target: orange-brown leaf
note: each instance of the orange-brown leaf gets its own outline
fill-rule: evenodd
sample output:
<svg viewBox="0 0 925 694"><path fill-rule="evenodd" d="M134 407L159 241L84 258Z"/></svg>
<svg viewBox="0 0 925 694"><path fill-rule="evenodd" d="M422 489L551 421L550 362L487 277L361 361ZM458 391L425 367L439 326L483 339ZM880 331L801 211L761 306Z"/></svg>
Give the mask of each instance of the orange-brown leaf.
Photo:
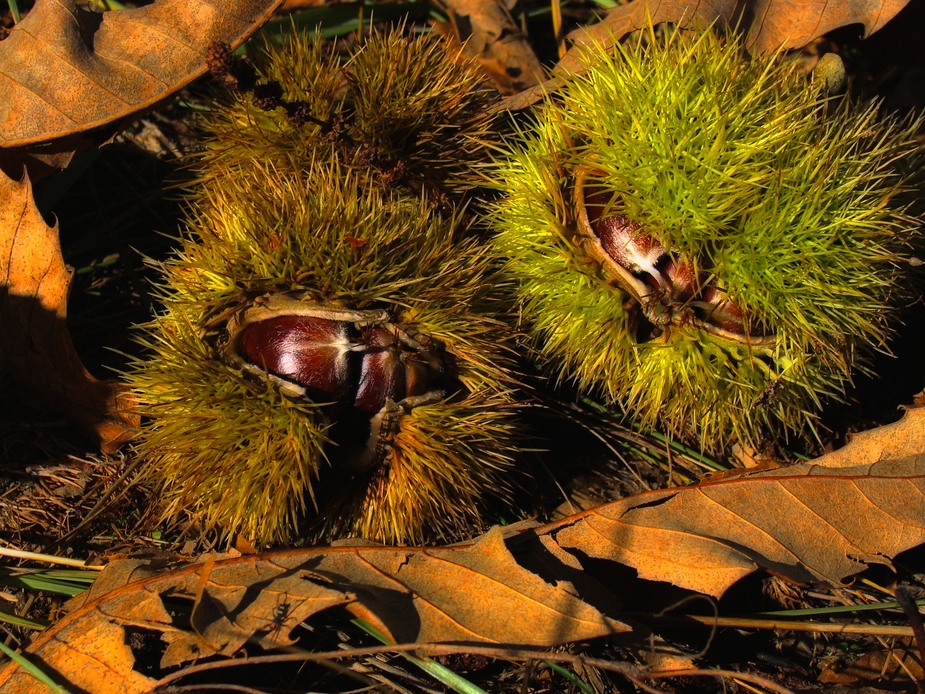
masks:
<svg viewBox="0 0 925 694"><path fill-rule="evenodd" d="M0 171L0 353L3 365L23 396L38 407L63 413L86 427L95 437L102 450L112 452L131 438L138 423L138 417L130 412L131 401L123 387L114 381L101 381L93 377L84 367L76 353L65 323L68 291L71 275L62 258L57 227L48 227L35 204L28 175L20 183L10 179Z"/></svg>
<svg viewBox="0 0 925 694"><path fill-rule="evenodd" d="M635 568L640 576L719 597L735 581L760 568L797 580L835 583L875 562L885 564L898 553L925 542L925 452L899 459L851 466L827 465L825 459L790 467L743 473L683 488L646 493L593 509L545 526L492 530L474 543L441 548L398 548L360 545L285 551L227 559L210 556L205 562L159 574L76 601L73 612L43 633L28 650L41 662L54 664L70 685L86 688L83 659L104 660L96 648L85 644L86 632L112 643L106 661L130 668L122 626L161 631L167 644L161 667L175 666L207 654L233 655L248 640L270 647L289 644L293 627L321 611L340 605L399 642L507 643L547 647L630 629L619 620L619 595L632 594L633 582L604 586L583 570L583 558L595 559L595 572L608 562ZM30 677L12 664L0 676L0 692L29 691ZM134 563L106 570L99 580L110 587L145 571ZM161 596L189 606L188 626L168 613ZM113 673L127 692L138 691L128 671ZM906 415L907 426L919 426L915 415Z"/></svg>
<svg viewBox="0 0 925 694"><path fill-rule="evenodd" d="M900 421L871 430L852 435L845 446L821 458L816 462L831 467L840 467L871 463L915 455L925 452L925 407L918 406L908 409Z"/></svg>
<svg viewBox="0 0 925 694"><path fill-rule="evenodd" d="M432 549L361 546L305 549L246 556L197 564L131 583L81 605L41 634L29 649L29 655L53 667L69 687L97 692L98 662L106 662L114 669L108 676L126 693L146 691L153 682L132 672L123 627L131 626L160 631L168 645L160 665L167 667L210 654L232 655L249 639L268 646L290 644L288 633L298 624L328 607L344 605L350 612L369 621L399 642L517 643L544 646L625 631L629 627L605 615L578 596L575 587L563 578L550 582L520 565L507 549L501 530L496 527L474 544ZM31 692L34 680L13 663L0 674L0 692ZM191 606L190 629L175 623L160 598L169 595L174 606L185 601ZM92 645L86 641L89 632L96 638Z"/></svg>
<svg viewBox="0 0 925 694"><path fill-rule="evenodd" d="M504 94L512 94L540 83L544 78L545 73L527 38L520 30L509 11L509 5L501 0L442 0L445 7L449 10L456 36L464 44L466 52L478 58L483 68L499 91Z"/></svg>
<svg viewBox="0 0 925 694"><path fill-rule="evenodd" d="M601 23L577 30L570 36L579 46L591 40L606 43L646 26L667 21L683 26L735 25L744 36L746 47L755 53L764 54L778 50L800 47L834 29L852 24L863 24L866 37L880 29L907 4L909 0L845 0L841 2L804 2L800 0L747 0L743 3L732 0L637 0L611 9ZM572 55L566 63L565 67L571 66Z"/></svg>
<svg viewBox="0 0 925 694"><path fill-rule="evenodd" d="M890 557L925 541L925 453L901 459L851 467L832 467L811 463L725 478L688 487L641 494L564 519L548 530L565 550L578 550L592 557L609 560L635 568L641 578L662 581L719 597L736 581L761 567L797 581L836 583L874 563L888 564Z"/></svg>
<svg viewBox="0 0 925 694"><path fill-rule="evenodd" d="M157 103L205 72L207 48L216 41L238 46L270 16L281 0L162 0L138 9L101 13L78 10L72 0L40 0L0 45L0 146L7 148L40 143L117 121Z"/></svg>

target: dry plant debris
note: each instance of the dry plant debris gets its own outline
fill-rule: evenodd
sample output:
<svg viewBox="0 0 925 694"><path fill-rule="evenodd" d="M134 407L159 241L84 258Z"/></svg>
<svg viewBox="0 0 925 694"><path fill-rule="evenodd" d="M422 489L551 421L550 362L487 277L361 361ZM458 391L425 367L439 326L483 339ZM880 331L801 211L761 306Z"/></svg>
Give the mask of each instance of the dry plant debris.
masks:
<svg viewBox="0 0 925 694"><path fill-rule="evenodd" d="M633 582L604 589L577 557L584 555L635 568L641 576L720 596L734 581L762 567L795 579L838 583L872 562L882 563L924 540L922 409L912 409L899 424L859 435L843 450L804 465L708 480L692 487L651 492L583 512L547 526L490 532L473 544L440 548L340 547L304 549L227 559L216 557L154 575L142 564L113 562L92 594L34 641L28 652L74 684L98 692L148 691L154 680L133 670L135 655L126 641L126 627L164 634L171 664L205 653L233 653L252 638L268 648L287 643L297 623L336 605L377 625L397 641L462 639L469 642L516 641L546 646L633 629L620 618L619 598L634 594ZM85 43L71 5L41 0L29 16L42 30L26 35L25 21L0 47L0 73L14 76L2 105L0 164L18 160L14 146L51 142L60 136L125 118L163 98L205 70L205 51L217 35L204 36L184 62L157 52L163 48L140 43L142 54L174 72L147 85L128 78L139 73L138 60L126 74L102 71L101 41ZM0 306L4 357L35 398L55 404L96 433L102 447L117 445L131 428L114 384L93 379L75 356L64 323L68 279L55 232L37 214L28 180L3 179L0 192L0 225L4 286ZM871 34L897 13L906 2L830 3L808 9L797 2L748 3L741 28L755 52L801 44L835 27L858 22ZM735 22L735 2L635 2L614 10L595 35L616 37L649 21ZM145 16L172 16L185 27L200 26L167 0L149 9L104 15L98 25L117 37L114 24ZM31 73L41 54L70 55L86 69L63 87L46 81L60 76L53 70ZM48 118L25 119L35 94L67 97L81 109L47 109ZM0 676L1 692L45 691L13 663ZM189 606L190 625L177 624L162 601L170 593ZM251 9L253 26L270 15L270 4L237 3ZM221 21L239 15L225 6L196 5ZM248 32L237 24L217 39L236 44ZM22 53L13 50L16 32L33 47ZM542 565L542 576L529 568Z"/></svg>
<svg viewBox="0 0 925 694"><path fill-rule="evenodd" d="M603 586L578 558L598 559L636 568L639 578L664 582L719 598L737 580L761 567L794 581L837 584L873 563L888 563L889 558L925 541L925 458L921 454L878 463L831 468L826 456L804 465L734 475L684 488L639 494L544 526L492 530L473 543L433 548L399 548L361 545L290 550L224 559L209 554L203 561L147 577L149 569L134 559L110 564L92 591L73 600L71 613L43 633L27 651L75 685L86 688L100 677L99 665L104 662L109 679L125 692L144 691L155 683L132 670L134 658L126 644L125 627L152 629L168 644L160 665L166 669L213 653L231 657L250 641L266 648L291 645L290 631L314 615L337 606L374 625L396 643L454 643L464 653L467 646L502 643L546 647L633 630L620 619L621 602L633 592L633 584ZM0 676L0 692L31 692L32 677L12 663ZM163 600L169 597L189 605L189 628L174 619ZM917 430L920 419L907 415L902 427Z"/></svg>

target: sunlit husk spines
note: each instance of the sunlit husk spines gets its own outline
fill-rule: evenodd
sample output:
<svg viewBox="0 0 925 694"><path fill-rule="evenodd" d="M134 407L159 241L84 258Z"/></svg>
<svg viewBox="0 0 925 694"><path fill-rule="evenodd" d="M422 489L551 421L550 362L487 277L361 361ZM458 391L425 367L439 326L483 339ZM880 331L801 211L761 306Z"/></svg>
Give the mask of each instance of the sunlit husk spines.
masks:
<svg viewBox="0 0 925 694"><path fill-rule="evenodd" d="M495 98L482 84L484 79L476 60L466 55L461 48L433 35L408 36L374 31L347 56L304 33L293 31L283 36L281 45L269 37L250 54L257 67L259 84L278 84L282 91L282 105L272 108L255 104L251 93L238 94L229 105L203 119L209 139L199 164L204 186L215 178L214 164L245 173L252 163L270 162L280 170L300 171L317 159L332 160L362 176L364 185L420 194L442 202L447 196L458 200L473 183L472 168L487 161L487 144L497 139L484 107Z"/></svg>
<svg viewBox="0 0 925 694"><path fill-rule="evenodd" d="M904 173L919 154L914 137L920 123L897 123L881 116L876 105L826 97L781 56L748 60L740 46L709 33L670 33L617 47L615 54L593 46L585 54L588 69L547 99L535 122L511 140L509 153L494 173L506 195L494 212L499 251L508 258L536 344L556 372L624 407L643 423L662 427L674 436L698 439L706 450L721 450L733 439L759 446L771 436L810 432L823 401L841 396L872 350L885 350L902 285L899 278L910 245L917 243L920 225L901 202L911 183ZM622 279L588 243L589 231L580 193L594 193L594 218L615 221L632 230L633 243L662 249L658 270L629 269ZM682 301L665 294L661 285L671 277L664 263L688 266L689 288Z"/></svg>
<svg viewBox="0 0 925 694"><path fill-rule="evenodd" d="M228 176L226 187L207 190L209 200L191 213L190 232L176 258L162 264L164 311L142 334L150 353L130 374L148 420L139 447L149 461L148 474L161 488L169 517L187 509L198 513L207 525L269 544L303 536L357 535L387 542L408 542L440 537L457 537L478 526L486 497L506 502L510 496L518 410L503 289L489 249L464 236L460 217L434 215L428 202L362 188L361 177L328 162L296 176L266 166L259 182ZM266 367L230 357L239 333L262 305L271 317L302 313L332 321L349 320L353 332L371 324L380 337L391 335L402 360L446 353L430 367L409 371L408 397L383 385L381 397L394 416L358 467L355 458L344 464L343 451L365 445L368 431L349 432L346 441L326 397L305 397ZM375 360L362 377L378 378ZM445 364L446 375L432 374Z"/></svg>

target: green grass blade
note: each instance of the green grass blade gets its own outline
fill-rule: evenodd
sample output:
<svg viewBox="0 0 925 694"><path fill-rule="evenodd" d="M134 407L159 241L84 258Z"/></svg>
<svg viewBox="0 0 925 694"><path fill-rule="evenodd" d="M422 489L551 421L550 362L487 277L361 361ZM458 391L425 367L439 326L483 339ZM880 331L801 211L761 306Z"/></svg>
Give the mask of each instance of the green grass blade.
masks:
<svg viewBox="0 0 925 694"><path fill-rule="evenodd" d="M52 623L47 620L33 620L0 610L0 622L19 627L31 629L38 631L44 630Z"/></svg>
<svg viewBox="0 0 925 694"><path fill-rule="evenodd" d="M416 21L429 19L430 9L426 3L407 3L373 4L362 2L347 2L315 8L311 8L280 19L272 20L265 25L262 31L278 39L284 33L288 33L294 27L300 31L312 34L319 30L324 39L347 35L375 22L384 21L398 21L404 19L410 24Z"/></svg>
<svg viewBox="0 0 925 694"><path fill-rule="evenodd" d="M544 660L543 662L552 670L571 682L581 690L585 694L594 694L594 690L580 678L578 676L562 666L552 661Z"/></svg>
<svg viewBox="0 0 925 694"><path fill-rule="evenodd" d="M62 687L56 683L47 675L23 655L16 652L8 647L4 643L0 642L0 651L14 661L24 670L38 680L56 694L69 694L68 690Z"/></svg>
<svg viewBox="0 0 925 694"><path fill-rule="evenodd" d="M486 691L444 666L428 658L419 658L406 653L400 653L403 657L417 666L443 684L460 694L488 694ZM370 624L360 619L352 619L354 624L387 646L395 644L381 632Z"/></svg>
<svg viewBox="0 0 925 694"><path fill-rule="evenodd" d="M87 577L64 577L49 575L51 573L35 572L21 573L17 572L4 575L0 572L0 585L31 590L37 590L72 597L84 592L96 576L96 572L85 572L91 575Z"/></svg>
<svg viewBox="0 0 925 694"><path fill-rule="evenodd" d="M760 616L783 617L805 617L847 613L882 610L892 610L899 609L899 603L895 601L884 601L886 602L852 605L840 605L812 608L770 611L755 613ZM925 600L921 599L914 602L919 607L925 606Z"/></svg>

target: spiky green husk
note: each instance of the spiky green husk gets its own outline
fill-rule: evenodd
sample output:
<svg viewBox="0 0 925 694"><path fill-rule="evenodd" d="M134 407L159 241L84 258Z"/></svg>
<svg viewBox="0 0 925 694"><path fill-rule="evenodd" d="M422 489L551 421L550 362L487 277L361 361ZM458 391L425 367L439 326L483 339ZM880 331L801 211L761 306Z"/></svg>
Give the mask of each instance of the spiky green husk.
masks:
<svg viewBox="0 0 925 694"><path fill-rule="evenodd" d="M705 449L719 451L733 439L759 446L767 436L810 431L822 400L843 395L853 372L864 368L863 354L883 348L890 333L888 320L899 293L898 269L921 224L906 212L899 200L908 183L900 169L911 164L919 122L900 124L879 117L877 105L824 98L792 64L775 57L747 61L740 46L709 33L675 33L617 48L614 55L595 47L587 50L588 73L571 77L563 89L548 99L533 128L511 141L509 157L494 173L507 193L495 212L499 249L519 283L525 319L532 325L538 347L562 375L621 404L644 423L664 427L671 435L699 439ZM635 340L638 311L598 262L579 251L573 197L576 174L582 166L592 168L594 185L612 193L611 213L625 216L712 276L734 301L778 337L772 346L756 346L721 339L691 326L671 326L662 340L641 344Z"/></svg>
<svg viewBox="0 0 925 694"><path fill-rule="evenodd" d="M287 399L275 389L248 382L241 374L217 361L203 340L203 306L173 301L162 316L149 326L141 342L149 349L150 359L136 364L129 380L141 399L142 412L148 419L139 444L139 453L149 461L146 477L159 485L164 518L175 518L186 510L200 515L205 528L220 527L269 543L284 536L281 528L293 528L313 502L310 491L325 461L323 449L327 424L317 407Z"/></svg>
<svg viewBox="0 0 925 694"><path fill-rule="evenodd" d="M496 140L483 108L493 96L480 85L484 79L476 61L463 53L462 49L432 35L404 37L398 34L373 32L345 61L334 50L322 48L321 39L293 31L279 45L268 39L252 54L262 83L275 82L282 86L285 99L292 103L304 101L315 121L293 126L282 107L266 112L252 103L251 94L239 95L232 103L206 118L203 125L209 137L201 162L202 185L215 176L215 166L246 171L251 163L271 162L278 170L300 171L318 160L337 160L341 166L363 175L363 186L402 188L440 198L460 195L473 181L470 168L487 160L486 142Z"/></svg>
<svg viewBox="0 0 925 694"><path fill-rule="evenodd" d="M371 473L361 492L342 486L331 505L333 512L327 517L326 530L332 535L353 534L391 543L425 540L424 528L434 528L443 540L455 539L474 526L481 514L482 500L486 493L507 501L511 491L511 450L498 443L516 441L518 425L513 416L512 393L497 390L497 384L469 376L466 384L476 395L459 404L444 403L416 408L403 417L393 441L393 457L390 464Z"/></svg>
<svg viewBox="0 0 925 694"><path fill-rule="evenodd" d="M152 353L129 374L149 421L142 434L139 450L149 461L148 474L163 490L168 516L187 508L199 513L207 527L242 533L265 544L287 541L298 534L357 535L387 542L420 541L427 537L457 537L478 524L484 498L509 499L515 412L508 329L501 320L506 310L490 251L473 240L459 239L460 219L435 216L426 202L361 189L358 178L328 163L294 176L252 166L252 179L229 175L190 216L190 232L176 258L162 264L164 313L146 328L142 341ZM444 343L469 394L461 400L420 405L400 418L390 463L347 479L344 471L329 470L325 420L319 406L285 398L271 382L259 382L220 362L207 337L216 319L246 297L278 292L299 293L309 302L389 310L403 327ZM333 475L341 480L340 488L313 497L314 485ZM305 531L315 515L314 531Z"/></svg>

